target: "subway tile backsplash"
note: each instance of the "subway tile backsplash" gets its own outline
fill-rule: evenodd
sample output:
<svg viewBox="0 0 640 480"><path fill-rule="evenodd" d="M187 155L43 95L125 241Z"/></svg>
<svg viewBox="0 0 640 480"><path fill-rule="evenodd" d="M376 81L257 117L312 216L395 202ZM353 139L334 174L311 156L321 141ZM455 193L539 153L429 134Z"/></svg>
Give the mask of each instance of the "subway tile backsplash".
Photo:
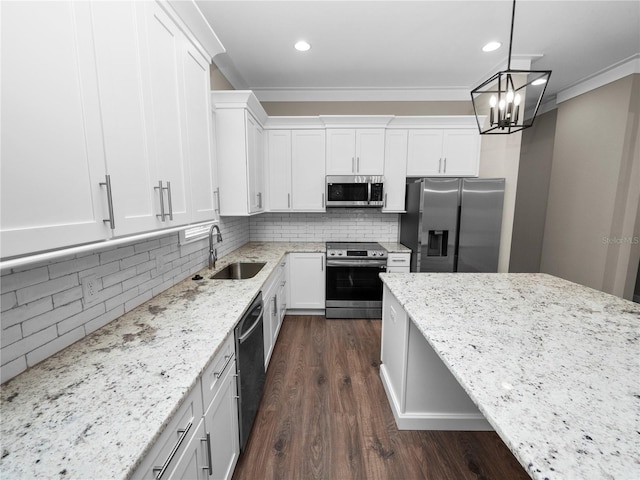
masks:
<svg viewBox="0 0 640 480"><path fill-rule="evenodd" d="M250 217L250 235L252 241L372 241L396 242L398 238L398 215L381 213L377 210L341 208L329 210L325 213L268 213L256 216Z"/></svg>
<svg viewBox="0 0 640 480"><path fill-rule="evenodd" d="M176 233L152 239L71 256L2 272L0 280L1 298L1 379L2 383L59 351L188 277L208 264L208 241L205 239L179 246L179 237ZM219 258L249 242L249 220L245 217L228 217L221 219L220 225L225 240L217 246ZM83 299L82 280L90 276L96 277L98 296L89 304Z"/></svg>
<svg viewBox="0 0 640 480"><path fill-rule="evenodd" d="M179 246L178 233L161 237L71 256L2 272L0 279L1 366L0 375L2 383L77 341L203 268L208 263L208 243L206 239ZM398 216L365 209L337 209L322 213L268 213L250 217L223 217L219 224L225 240L217 246L218 256L222 257L250 241L328 241L335 240L370 241L398 241ZM89 276L95 277L99 295L89 303L83 298L82 281Z"/></svg>

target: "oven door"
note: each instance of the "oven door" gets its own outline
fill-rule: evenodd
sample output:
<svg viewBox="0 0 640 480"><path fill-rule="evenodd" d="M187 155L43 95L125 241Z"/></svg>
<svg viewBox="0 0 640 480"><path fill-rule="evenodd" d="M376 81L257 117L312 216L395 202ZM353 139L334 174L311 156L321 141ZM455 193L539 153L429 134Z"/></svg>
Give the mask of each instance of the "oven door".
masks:
<svg viewBox="0 0 640 480"><path fill-rule="evenodd" d="M326 318L381 318L382 300L382 282L378 274L386 271L386 260L355 260L343 259L337 260L327 259L326 278Z"/></svg>

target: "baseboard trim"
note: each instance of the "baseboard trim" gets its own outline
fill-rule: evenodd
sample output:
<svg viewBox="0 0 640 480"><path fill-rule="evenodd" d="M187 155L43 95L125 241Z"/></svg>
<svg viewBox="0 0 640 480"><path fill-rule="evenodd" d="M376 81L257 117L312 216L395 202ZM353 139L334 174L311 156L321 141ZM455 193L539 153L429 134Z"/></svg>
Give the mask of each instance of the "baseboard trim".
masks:
<svg viewBox="0 0 640 480"><path fill-rule="evenodd" d="M406 412L401 412L399 400L390 385L384 364L380 364L380 377L392 410L397 426L399 430L437 430L460 431L493 431L493 428L481 413L476 413Z"/></svg>
<svg viewBox="0 0 640 480"><path fill-rule="evenodd" d="M325 315L325 309L287 309L286 311L286 315L316 315L320 316Z"/></svg>

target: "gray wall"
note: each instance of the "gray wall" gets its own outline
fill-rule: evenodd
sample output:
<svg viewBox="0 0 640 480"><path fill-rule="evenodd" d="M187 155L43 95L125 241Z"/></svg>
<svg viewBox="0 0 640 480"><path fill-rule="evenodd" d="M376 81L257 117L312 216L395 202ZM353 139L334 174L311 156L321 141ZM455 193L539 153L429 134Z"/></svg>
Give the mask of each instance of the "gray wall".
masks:
<svg viewBox="0 0 640 480"><path fill-rule="evenodd" d="M640 75L632 75L561 103L558 108L552 167L541 261L541 271L629 299L632 295L640 252L637 218L640 193L640 175L638 109Z"/></svg>
<svg viewBox="0 0 640 480"><path fill-rule="evenodd" d="M537 117L532 127L523 131L521 145L520 160L515 207L513 231L509 272L539 272L541 258L549 188L556 126L557 110L553 110Z"/></svg>
<svg viewBox="0 0 640 480"><path fill-rule="evenodd" d="M345 101L327 101L325 102L260 102L269 116L306 116L329 115L460 115L474 115L471 101Z"/></svg>

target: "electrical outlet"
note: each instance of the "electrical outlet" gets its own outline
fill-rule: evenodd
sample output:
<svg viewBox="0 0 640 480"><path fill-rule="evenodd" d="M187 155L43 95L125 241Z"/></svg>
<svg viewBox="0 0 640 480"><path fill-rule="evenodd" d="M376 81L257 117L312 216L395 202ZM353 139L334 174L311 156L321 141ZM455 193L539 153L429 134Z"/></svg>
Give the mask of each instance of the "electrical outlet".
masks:
<svg viewBox="0 0 640 480"><path fill-rule="evenodd" d="M83 278L81 283L82 287L84 304L86 305L90 305L98 300L99 294L98 281L96 275L92 275L87 277Z"/></svg>

